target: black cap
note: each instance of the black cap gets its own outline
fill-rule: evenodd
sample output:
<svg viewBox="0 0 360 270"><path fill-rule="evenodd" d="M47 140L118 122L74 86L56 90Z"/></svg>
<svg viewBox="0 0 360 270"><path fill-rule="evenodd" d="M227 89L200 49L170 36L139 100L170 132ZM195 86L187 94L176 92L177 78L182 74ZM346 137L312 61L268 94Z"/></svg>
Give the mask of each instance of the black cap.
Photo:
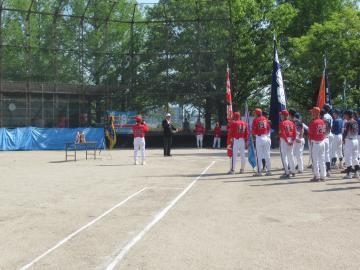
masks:
<svg viewBox="0 0 360 270"><path fill-rule="evenodd" d="M329 104L324 104L323 109L327 112L329 112L331 109L331 105Z"/></svg>
<svg viewBox="0 0 360 270"><path fill-rule="evenodd" d="M300 119L301 117L301 116L297 111L294 115L294 116L296 119Z"/></svg>
<svg viewBox="0 0 360 270"><path fill-rule="evenodd" d="M345 110L343 114L346 115L350 116L351 118L353 115L353 111L351 110Z"/></svg>
<svg viewBox="0 0 360 270"><path fill-rule="evenodd" d="M289 115L294 117L296 113L297 112L293 109L289 109Z"/></svg>

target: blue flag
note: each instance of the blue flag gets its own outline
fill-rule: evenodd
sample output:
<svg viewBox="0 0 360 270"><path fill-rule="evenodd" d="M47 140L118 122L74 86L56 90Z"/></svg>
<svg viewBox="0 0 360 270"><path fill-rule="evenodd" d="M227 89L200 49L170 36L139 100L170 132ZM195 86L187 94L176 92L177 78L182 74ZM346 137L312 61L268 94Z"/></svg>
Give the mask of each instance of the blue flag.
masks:
<svg viewBox="0 0 360 270"><path fill-rule="evenodd" d="M246 121L248 125L249 133L249 138L248 155L248 160L253 169L255 168L257 163L256 164L256 159L254 146L251 130L250 120L248 106L246 102L245 107L245 113Z"/></svg>
<svg viewBox="0 0 360 270"><path fill-rule="evenodd" d="M286 99L283 81L281 70L281 67L276 46L276 40L274 36L274 51L273 70L272 75L271 98L271 102L270 107L269 118L271 122L271 126L274 131L278 131L279 127L280 117L279 113L286 108Z"/></svg>
<svg viewBox="0 0 360 270"><path fill-rule="evenodd" d="M324 65L325 65L324 69L325 83L325 102L330 105L331 105L331 98L329 84L328 76L327 65L327 61L325 57L324 63L325 61Z"/></svg>

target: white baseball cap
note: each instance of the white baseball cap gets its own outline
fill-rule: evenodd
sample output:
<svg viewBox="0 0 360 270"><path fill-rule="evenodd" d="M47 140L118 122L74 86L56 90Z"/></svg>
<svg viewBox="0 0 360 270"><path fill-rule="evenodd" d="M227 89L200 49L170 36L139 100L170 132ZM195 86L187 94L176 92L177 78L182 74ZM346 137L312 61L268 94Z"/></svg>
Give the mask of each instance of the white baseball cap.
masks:
<svg viewBox="0 0 360 270"><path fill-rule="evenodd" d="M171 117L171 115L172 114L168 113L167 112L166 117Z"/></svg>

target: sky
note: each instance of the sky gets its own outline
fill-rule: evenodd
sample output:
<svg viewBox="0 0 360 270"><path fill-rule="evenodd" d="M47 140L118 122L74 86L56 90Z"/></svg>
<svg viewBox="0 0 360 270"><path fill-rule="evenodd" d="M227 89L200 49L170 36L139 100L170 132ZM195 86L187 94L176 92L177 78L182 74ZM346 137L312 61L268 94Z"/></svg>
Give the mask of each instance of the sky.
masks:
<svg viewBox="0 0 360 270"><path fill-rule="evenodd" d="M160 1L158 0L137 0L138 3L157 3Z"/></svg>

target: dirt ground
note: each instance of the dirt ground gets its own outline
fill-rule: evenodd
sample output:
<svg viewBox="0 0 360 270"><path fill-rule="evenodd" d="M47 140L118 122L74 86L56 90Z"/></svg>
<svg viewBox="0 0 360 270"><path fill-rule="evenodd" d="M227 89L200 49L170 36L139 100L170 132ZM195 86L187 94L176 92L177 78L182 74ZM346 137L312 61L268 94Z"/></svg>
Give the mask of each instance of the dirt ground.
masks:
<svg viewBox="0 0 360 270"><path fill-rule="evenodd" d="M85 160L82 152L78 162L64 162L64 152L58 151L30 152L0 152L0 270L23 269L77 269L176 270L301 269L360 269L360 180L342 180L342 175L337 172L326 182L310 183L310 170L289 180L280 180L280 159L275 152L272 159L274 171L271 177L253 177L251 168L247 164L247 175L226 175L230 165L224 150L199 149L175 149L172 157L163 158L161 149L147 151L147 165L133 165L132 150L104 151L97 160Z"/></svg>

